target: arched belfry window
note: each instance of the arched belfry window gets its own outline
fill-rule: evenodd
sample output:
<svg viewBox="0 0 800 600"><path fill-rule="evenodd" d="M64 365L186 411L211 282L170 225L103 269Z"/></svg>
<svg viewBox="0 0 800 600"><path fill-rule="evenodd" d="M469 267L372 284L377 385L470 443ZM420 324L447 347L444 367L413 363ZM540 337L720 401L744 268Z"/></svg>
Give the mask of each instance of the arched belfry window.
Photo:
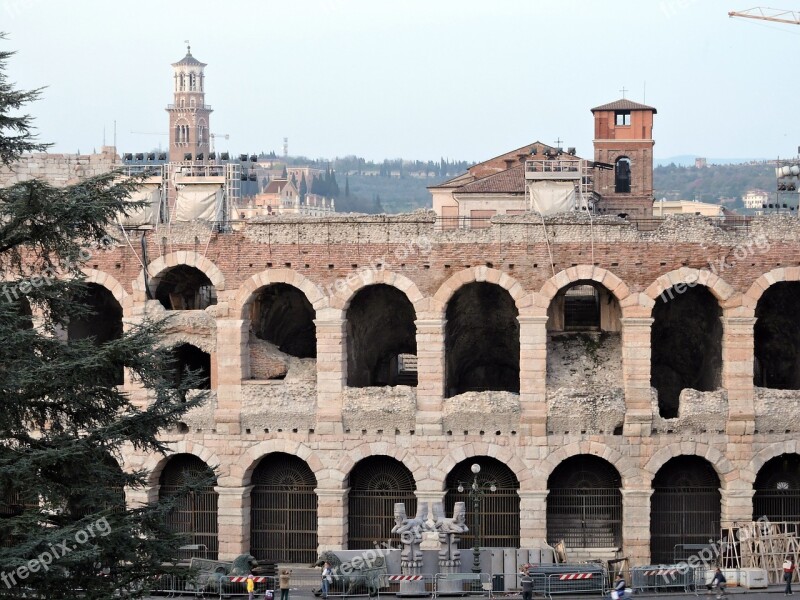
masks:
<svg viewBox="0 0 800 600"><path fill-rule="evenodd" d="M631 189L631 162L629 158L625 157L619 157L615 164L615 193L630 193Z"/></svg>

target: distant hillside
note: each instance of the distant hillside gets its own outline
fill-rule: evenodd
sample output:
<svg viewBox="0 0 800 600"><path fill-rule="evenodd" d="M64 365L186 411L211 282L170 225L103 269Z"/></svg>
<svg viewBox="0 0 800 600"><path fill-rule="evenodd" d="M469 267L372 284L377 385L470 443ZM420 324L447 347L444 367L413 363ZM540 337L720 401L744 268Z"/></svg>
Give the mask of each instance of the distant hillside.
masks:
<svg viewBox="0 0 800 600"><path fill-rule="evenodd" d="M360 174L349 174L343 177L341 173L337 173L337 180L341 189L349 188L349 197L340 197L337 201L337 211L345 212L349 210L365 212L376 212L395 213L408 212L421 208L432 208L431 195L426 187L442 182L448 177L432 176L428 177L406 176L402 178ZM352 209L348 209L348 204L353 204Z"/></svg>
<svg viewBox="0 0 800 600"><path fill-rule="evenodd" d="M679 199L718 203L720 199L728 200L727 205L732 208L742 208L741 198L750 189L758 188L772 192L775 188L774 165L766 162L744 164L712 165L702 168L691 166L679 166L674 164L656 167L654 171L654 192L655 198Z"/></svg>

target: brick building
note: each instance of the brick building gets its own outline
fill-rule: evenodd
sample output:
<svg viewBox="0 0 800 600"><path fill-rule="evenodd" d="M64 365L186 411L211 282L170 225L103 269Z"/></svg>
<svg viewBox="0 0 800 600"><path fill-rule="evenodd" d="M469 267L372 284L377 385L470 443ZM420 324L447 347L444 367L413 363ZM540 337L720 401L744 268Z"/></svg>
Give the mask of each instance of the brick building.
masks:
<svg viewBox="0 0 800 600"><path fill-rule="evenodd" d="M564 540L572 557L626 555L636 564L672 561L676 545L705 543L719 534L720 524L766 516L775 521L800 521L800 220L784 215L754 218L745 230L697 216L669 216L653 231L640 231L630 220L570 212L541 219L504 210L478 228L451 230L435 212L385 216L285 216L223 228L203 220L177 221L167 228L136 230L137 243L94 253L85 268L98 338L105 339L147 315L172 315L165 340L181 364L205 373L208 401L163 436L175 453L165 457L126 452L123 467L151 471L148 489L126 491L131 506L171 494L186 472L215 470L216 484L194 494L171 518L176 529L190 532L194 548L227 559L248 551L259 559L308 564L321 549L364 549L391 538L394 501L414 515L417 501L444 502L449 515L474 462L482 466L480 477L497 488L486 496L481 524L483 546L528 548ZM624 101L596 108L595 160L611 166L592 191L608 210L642 211L652 183L652 109ZM527 186L527 161L557 149L534 145L476 166L457 186L514 175ZM126 376L122 384L137 403L148 403L148 393ZM577 173L568 169L532 171L565 182ZM464 548L473 544L472 531L461 538Z"/></svg>

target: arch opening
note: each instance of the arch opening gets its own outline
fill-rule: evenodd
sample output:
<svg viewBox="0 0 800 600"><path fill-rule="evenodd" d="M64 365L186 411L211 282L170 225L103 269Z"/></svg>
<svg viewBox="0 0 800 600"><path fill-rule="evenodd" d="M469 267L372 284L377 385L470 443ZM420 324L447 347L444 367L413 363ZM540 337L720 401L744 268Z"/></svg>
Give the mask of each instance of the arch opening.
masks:
<svg viewBox="0 0 800 600"><path fill-rule="evenodd" d="M253 472L251 480L253 487L251 492L250 553L259 560L284 563L314 563L317 557L317 511L318 503L315 491L317 480L307 463L298 457L284 453L276 452L262 458Z"/></svg>
<svg viewBox="0 0 800 600"><path fill-rule="evenodd" d="M348 524L349 532L347 548L351 550L362 549L374 549L377 544L390 540L392 536L391 531L395 524L394 516L394 503L404 502L407 515L415 515L417 510L416 484L410 470L396 459L386 456L372 456L363 459L355 465L348 476L350 489L348 497Z"/></svg>
<svg viewBox="0 0 800 600"><path fill-rule="evenodd" d="M169 458L160 476L159 499L174 501L174 506L166 518L167 527L172 531L187 536L188 544L179 553L179 558L185 560L195 557L216 560L218 556L219 545L218 536L218 494L215 490L216 476L211 468L199 457L186 453L173 455Z"/></svg>
<svg viewBox="0 0 800 600"><path fill-rule="evenodd" d="M211 389L210 381L211 373L211 362L210 355L197 347L187 343L175 347L172 351L173 355L174 379L176 387L180 386L190 375L197 378L196 386L192 389L202 389L207 390Z"/></svg>
<svg viewBox="0 0 800 600"><path fill-rule="evenodd" d="M361 387L408 385L417 386L416 355L417 351L414 307L405 294L395 287L383 283L361 288L353 298L347 311L347 341L348 387Z"/></svg>
<svg viewBox="0 0 800 600"><path fill-rule="evenodd" d="M120 339L123 333L122 308L114 296L107 288L95 283L87 283L76 300L86 308L89 313L78 316L72 317L67 327L67 337L69 341L81 340L91 338L99 346L110 341ZM107 373L96 373L99 378L113 382L113 386L124 384L124 368L123 364L117 364Z"/></svg>
<svg viewBox="0 0 800 600"><path fill-rule="evenodd" d="M615 193L631 193L631 160L627 157L620 157L615 162Z"/></svg>
<svg viewBox="0 0 800 600"><path fill-rule="evenodd" d="M499 285L483 282L474 282L461 287L449 301L446 312L445 343L446 369L446 398L472 391L505 391L519 394L520 387L519 364L519 350L520 346L518 312L512 296Z"/></svg>
<svg viewBox="0 0 800 600"><path fill-rule="evenodd" d="M765 388L795 390L800 389L800 282L778 282L767 289L758 301L755 313L757 319L754 329L754 385Z"/></svg>
<svg viewBox="0 0 800 600"><path fill-rule="evenodd" d="M701 392L715 391L721 384L722 357L721 348L722 336L721 309L716 299L705 286L690 287L682 284L663 292L656 301L652 313L654 320L651 331L651 385L657 389L659 413L662 418L674 418L679 416L680 393L684 389L691 388Z"/></svg>
<svg viewBox="0 0 800 600"><path fill-rule="evenodd" d="M563 540L567 548L618 548L622 546L622 508L621 477L616 468L607 461L592 455L579 455L568 458L557 466L548 479L547 514L547 542L552 545Z"/></svg>
<svg viewBox="0 0 800 600"><path fill-rule="evenodd" d="M519 482L513 471L506 465L493 457L483 456L475 456L460 462L451 470L446 479L445 511L448 517L452 516L455 502L464 502L466 507L466 523L470 531L462 534L458 546L463 549L472 547L475 542L475 532L476 516L480 516L481 545L485 547L519 547L520 539L520 513ZM496 491L487 490L479 501L480 507L476 514L474 503L468 493L475 476L471 469L473 464L480 465L480 471L477 475L478 484L485 489L492 484L496 487ZM458 491L459 486L463 488L463 492Z"/></svg>
<svg viewBox="0 0 800 600"><path fill-rule="evenodd" d="M759 471L754 484L755 493L753 500L753 519L757 520L763 517L774 523L783 522L800 522L800 455L793 453L787 453L776 457L768 461Z"/></svg>
<svg viewBox="0 0 800 600"><path fill-rule="evenodd" d="M650 530L651 528L651 563L656 564L667 564L688 559L693 552L687 549L685 545L696 544L708 545L710 539L715 541L720 534L721 507L720 480L712 465L705 459L695 456L682 455L671 459L661 467L654 477L652 485Z"/></svg>
<svg viewBox="0 0 800 600"><path fill-rule="evenodd" d="M203 310L209 306L217 304L217 293L215 287L205 273L194 267L186 265L178 265L167 269L151 280L151 285L155 292L155 298L168 310Z"/></svg>

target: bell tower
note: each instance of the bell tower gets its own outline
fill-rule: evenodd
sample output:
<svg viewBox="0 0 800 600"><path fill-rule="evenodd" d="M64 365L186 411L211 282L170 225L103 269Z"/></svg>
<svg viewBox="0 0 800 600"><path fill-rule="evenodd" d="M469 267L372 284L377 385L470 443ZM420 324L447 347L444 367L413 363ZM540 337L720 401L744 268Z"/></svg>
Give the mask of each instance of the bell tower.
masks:
<svg viewBox="0 0 800 600"><path fill-rule="evenodd" d="M169 160L173 162L187 161L202 162L208 159L209 147L209 120L212 109L204 102L204 68L206 64L199 61L192 56L190 48L187 41L187 55L178 62L173 64L174 96L173 103L168 105L170 142L169 147Z"/></svg>
<svg viewBox="0 0 800 600"><path fill-rule="evenodd" d="M595 162L605 166L596 172L595 190L601 197L597 204L599 213L616 215L621 214L641 218L652 217L653 195L653 116L658 111L653 107L623 99L590 109L594 116L595 130L594 138Z"/></svg>

